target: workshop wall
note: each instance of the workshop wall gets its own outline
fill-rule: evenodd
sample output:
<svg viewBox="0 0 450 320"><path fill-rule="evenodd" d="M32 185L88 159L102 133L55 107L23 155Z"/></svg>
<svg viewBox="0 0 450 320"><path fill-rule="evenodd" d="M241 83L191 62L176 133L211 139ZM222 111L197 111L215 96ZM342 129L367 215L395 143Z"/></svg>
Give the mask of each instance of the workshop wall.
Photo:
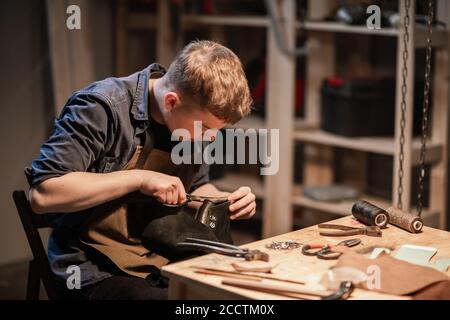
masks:
<svg viewBox="0 0 450 320"><path fill-rule="evenodd" d="M0 165L0 227L0 265L24 259L31 255L19 218L12 200L12 191L16 189L29 189L23 171L36 155L40 146L52 128L54 115L52 85L46 23L45 1L35 0L19 0L2 3L0 14L0 36L2 49L0 51L0 102L0 146L1 150ZM92 1L92 6L96 14L90 23L92 27L94 56L95 75L98 80L111 75L113 71L113 46L111 2L106 0Z"/></svg>

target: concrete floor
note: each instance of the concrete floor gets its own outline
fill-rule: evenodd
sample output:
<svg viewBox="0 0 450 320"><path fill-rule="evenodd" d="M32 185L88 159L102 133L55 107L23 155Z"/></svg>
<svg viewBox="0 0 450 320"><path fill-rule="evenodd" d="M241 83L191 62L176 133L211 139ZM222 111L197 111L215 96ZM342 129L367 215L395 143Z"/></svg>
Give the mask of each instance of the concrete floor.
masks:
<svg viewBox="0 0 450 320"><path fill-rule="evenodd" d="M20 300L25 298L27 280L28 268L28 261L20 261L18 262L1 266L0 269L0 299L16 300Z"/></svg>

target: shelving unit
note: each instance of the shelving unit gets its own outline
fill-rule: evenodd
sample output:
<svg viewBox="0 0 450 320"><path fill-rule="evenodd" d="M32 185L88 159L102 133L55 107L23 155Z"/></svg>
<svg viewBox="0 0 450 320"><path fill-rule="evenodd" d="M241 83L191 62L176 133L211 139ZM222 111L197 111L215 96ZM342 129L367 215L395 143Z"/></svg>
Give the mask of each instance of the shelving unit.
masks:
<svg viewBox="0 0 450 320"><path fill-rule="evenodd" d="M310 160L306 159L304 170L305 185L327 185L333 183L334 175L332 167L333 157L332 147L336 147L393 156L394 171L392 200L386 199L373 199L367 196L360 197L385 207L395 205L397 197L397 173L400 128L399 123L401 88L401 55L403 48L403 28L393 29L369 30L363 27L341 27L335 24L325 23L314 23L317 27L313 30L310 23L308 41L314 43L313 51L308 55L306 89L307 97L305 115L305 121L315 123L319 128L320 118L319 113L321 80L334 74L335 66L333 46L335 33L342 32L351 32L357 34L392 36L397 38L396 125L394 138L374 137L351 138L339 136L324 132L318 129L308 130L295 130L293 135L295 140L303 143L308 150L304 153L315 155ZM433 45L436 49L435 66L434 83L440 83L434 86L433 120L430 124L432 131L431 138L427 145L427 162L433 165L431 172L430 195L430 207L422 216L429 222L434 221L438 227L443 228L445 224L446 208L446 183L448 156L448 79L444 81L445 75L448 75L448 48L444 46L448 41L448 30L436 29L432 38ZM404 186L411 186L412 166L419 163L420 140L412 138L414 59L415 54L414 48L424 47L426 34L423 27L411 28L410 35L407 85L408 89L407 95L406 154L404 164L405 169ZM300 189L294 197L294 203L305 208L337 213L350 213L350 203L318 203L304 197ZM411 192L409 187L405 187L402 199L406 211L414 211L410 206ZM399 4L401 18L405 13L403 0ZM415 4L412 0L410 16L415 12ZM437 126L441 126L442 131L437 130ZM327 52L326 56L319 52Z"/></svg>
<svg viewBox="0 0 450 320"><path fill-rule="evenodd" d="M401 79L401 53L403 49L403 27L371 30L363 26L350 26L334 22L312 21L300 22L295 19L295 0L277 1L276 11L285 42L289 47L294 48L297 31L301 28L307 31L307 51L305 101L305 117L296 120L293 113L296 62L294 57L284 55L277 46L273 33L273 28L266 16L180 14L180 31L200 26L209 27L213 39L221 41L224 37L225 27L266 28L267 67L266 120L251 116L238 123L235 127L280 129L280 140L279 151L281 155L278 174L261 179L232 172L214 182L219 188L231 191L242 185L249 185L258 197L264 199L263 218L263 237L289 232L293 225L293 206L320 211L336 215L350 214L351 202L347 201L327 203L315 201L303 196L302 188L311 185L327 185L333 183L334 175L332 167L335 147L363 152L393 156L394 175L392 199L383 199L362 195L361 197L383 207L394 206L397 198L397 173L399 143L400 81L396 81L396 125L394 137L371 137L351 138L335 135L320 130L320 89L324 78L335 75L335 34L347 34L385 37L397 40L397 80ZM433 31L432 41L435 48L433 83L434 83L431 134L427 146L427 163L432 165L430 176L430 205L423 213L425 220L441 228L445 228L447 185L449 96L449 56L448 52L449 30L438 28ZM420 141L412 136L415 48L423 48L426 43L426 28L412 24L410 34L406 103L407 107L406 117L405 166L404 186L411 185L412 167L419 162ZM294 185L293 151L295 143L302 143L304 147L304 161L303 170L303 186ZM411 188L406 187L402 197L405 210L410 210ZM450 22L448 10L438 9L437 14L439 20ZM405 0L399 0L400 20L403 21ZM173 41L179 48L183 43L182 35ZM411 0L410 16L415 12L415 1ZM308 8L312 8L310 0Z"/></svg>
<svg viewBox="0 0 450 320"><path fill-rule="evenodd" d="M324 185L331 184L334 176L331 163L334 147L393 156L395 173L397 169L398 157L399 128L397 124L395 137L373 137L349 138L332 134L320 130L320 87L325 77L334 75L335 61L334 35L338 33L356 34L397 38L397 62L401 57L403 28L384 28L372 31L364 26L350 26L339 23L308 21L302 24L295 20L295 5L292 1L284 0L280 8L281 23L288 46L293 47L296 31L301 26L308 32L308 42L305 119L295 120L292 112L293 96L285 93L293 92L295 61L292 57L285 57L276 46L268 18L259 16L217 16L185 15L182 20L187 27L195 25L257 27L267 28L268 68L267 116L266 121L252 117L237 124L242 128L280 128L280 152L283 156L280 160L280 171L277 175L264 177L264 181L247 176L240 176L232 173L217 181L218 186L227 190L232 190L243 184L249 185L259 197L265 199L264 206L263 229L264 237L289 231L292 225L292 205L339 215L350 214L351 201L331 203L318 202L303 196L302 187L293 184L292 151L295 142L303 143L308 150L305 154L315 153L314 159L306 160L303 168L305 185ZM427 144L427 162L433 165L431 175L430 208L423 213L423 218L441 228L445 227L446 189L446 168L448 149L448 138L445 131L441 132L437 128L448 128L448 80L444 79L448 71L448 53L446 45L448 41L448 31L444 29L435 29L432 38L433 44L437 49L435 75L434 82L442 84L440 90L435 90L433 112L432 137ZM411 182L411 168L419 162L420 140L412 137L412 95L408 95L407 104L407 133L405 167L410 169L405 173L404 185L409 186ZM409 69L414 71L414 48L424 47L426 32L424 27L417 26L411 30ZM395 201L362 195L361 197L383 207L394 205ZM398 86L396 102L396 123L399 123L400 89ZM409 204L411 198L410 191L407 187L403 195L403 203ZM392 200L397 198L396 188L398 181L394 173ZM409 93L413 91L413 79L411 71L408 80ZM397 63L397 80L401 75L401 65ZM403 0L399 4L400 12L403 17ZM317 163L317 155L324 160ZM410 14L415 10L413 2ZM408 204L405 209L410 211Z"/></svg>

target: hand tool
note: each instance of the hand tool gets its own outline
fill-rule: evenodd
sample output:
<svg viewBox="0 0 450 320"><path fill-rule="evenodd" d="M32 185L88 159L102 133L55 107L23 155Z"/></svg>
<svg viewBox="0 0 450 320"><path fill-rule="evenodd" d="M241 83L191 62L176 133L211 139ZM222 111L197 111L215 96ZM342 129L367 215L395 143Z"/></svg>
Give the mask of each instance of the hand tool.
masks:
<svg viewBox="0 0 450 320"><path fill-rule="evenodd" d="M266 292L268 293L286 296L307 299L313 299L318 297L324 300L335 300L346 299L350 296L354 289L354 285L350 282L346 281L341 283L339 289L334 292L325 290L321 291L311 290L297 285L293 286L277 284L270 284L266 283L232 279L222 279L222 284L254 290Z"/></svg>
<svg viewBox="0 0 450 320"><path fill-rule="evenodd" d="M196 273L208 275L220 276L224 277L241 279L245 280L254 281L262 281L262 279L258 277L255 277L251 275L247 275L239 273L240 272L227 271L209 268L200 268L194 271Z"/></svg>
<svg viewBox="0 0 450 320"><path fill-rule="evenodd" d="M236 263L232 263L230 264L234 269L235 271L240 272L247 272L266 273L271 273L273 268L277 265L266 265L262 266L242 265Z"/></svg>
<svg viewBox="0 0 450 320"><path fill-rule="evenodd" d="M190 202L202 202L208 200L216 204L226 202L229 198L226 196L221 197L203 196L186 193L186 199L184 202L175 204L162 203L158 201L155 197L151 196L145 195L139 192L134 192L126 195L126 199L128 203L156 203L167 207L176 208L180 208L186 206Z"/></svg>
<svg viewBox="0 0 450 320"><path fill-rule="evenodd" d="M339 258L342 254L341 252L333 251L333 247L340 246L352 247L357 245L361 243L361 239L350 239L340 242L335 245L329 245L319 244L313 243L304 245L302 248L302 254L310 256L316 256L321 259L332 260L330 259L335 259Z"/></svg>
<svg viewBox="0 0 450 320"><path fill-rule="evenodd" d="M214 275L226 277L239 278L248 280L261 281L262 279L266 279L275 281L291 283L305 285L305 282L301 281L294 280L276 277L276 276L263 275L259 274L245 274L240 272L224 270L213 268L208 267L194 266L197 270L194 272L198 273Z"/></svg>
<svg viewBox="0 0 450 320"><path fill-rule="evenodd" d="M204 196L194 195L187 193L186 194L186 199L184 202L175 204L162 203L162 205L167 206L165 207L180 208L185 206L190 202L202 202L206 200L208 200L214 203L220 203L224 202L228 200L228 196L222 197L214 197Z"/></svg>
<svg viewBox="0 0 450 320"><path fill-rule="evenodd" d="M188 238L183 242L177 243L177 247L184 249L191 250L197 250L209 253L217 253L230 256L246 258L244 259L248 261L259 260L269 262L269 255L266 253L259 250L251 250L243 248L229 244L219 242L200 239L192 238Z"/></svg>
<svg viewBox="0 0 450 320"><path fill-rule="evenodd" d="M357 227L352 227L340 225L332 224L319 224L318 227L320 229L336 229L334 230L319 230L320 235L327 236L342 236L363 235L381 237L382 233L381 229L377 226Z"/></svg>

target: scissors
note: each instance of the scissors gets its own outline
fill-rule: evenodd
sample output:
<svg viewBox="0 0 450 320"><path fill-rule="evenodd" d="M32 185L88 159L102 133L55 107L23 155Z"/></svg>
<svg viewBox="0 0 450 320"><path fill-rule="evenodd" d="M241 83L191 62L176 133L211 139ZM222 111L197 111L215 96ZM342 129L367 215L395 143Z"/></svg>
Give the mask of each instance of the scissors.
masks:
<svg viewBox="0 0 450 320"><path fill-rule="evenodd" d="M202 202L206 200L208 200L216 204L216 203L220 203L224 202L228 200L227 196L223 197L214 197L204 196L194 195L187 193L186 194L186 199L184 202L175 204L161 203L164 206L174 208L180 208L185 206L190 202Z"/></svg>
<svg viewBox="0 0 450 320"><path fill-rule="evenodd" d="M316 256L321 259L330 260L339 258L342 254L341 252L333 251L333 247L340 246L353 247L361 243L361 239L351 239L340 242L335 245L328 245L313 243L307 244L302 247L302 254L310 256Z"/></svg>
<svg viewBox="0 0 450 320"><path fill-rule="evenodd" d="M229 199L227 196L219 197L214 197L194 195L186 193L186 201L180 203L174 204L162 203L158 201L155 197L145 195L139 192L135 192L126 196L128 202L131 203L156 203L165 207L172 208L181 208L185 206L190 202L202 202L208 200L216 204L225 202Z"/></svg>

